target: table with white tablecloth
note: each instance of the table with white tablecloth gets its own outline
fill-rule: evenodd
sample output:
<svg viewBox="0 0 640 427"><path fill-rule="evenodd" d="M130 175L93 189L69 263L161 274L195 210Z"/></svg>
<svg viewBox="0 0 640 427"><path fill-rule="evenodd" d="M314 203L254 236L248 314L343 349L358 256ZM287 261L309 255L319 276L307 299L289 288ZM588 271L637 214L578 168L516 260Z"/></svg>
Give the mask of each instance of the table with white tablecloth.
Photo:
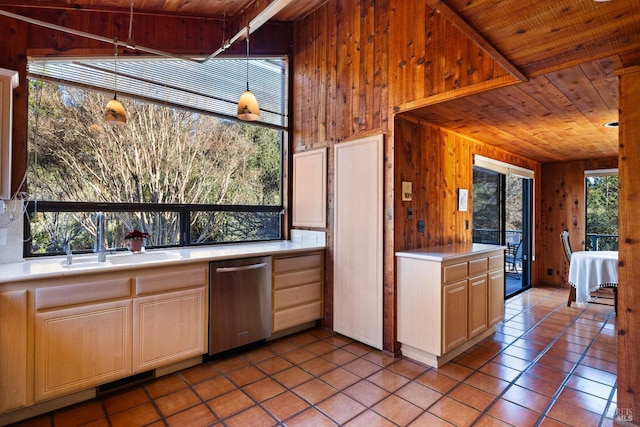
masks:
<svg viewBox="0 0 640 427"><path fill-rule="evenodd" d="M618 279L618 251L578 251L572 253L569 272L569 282L576 290L576 305L580 307L589 301L590 293L602 287L617 287Z"/></svg>

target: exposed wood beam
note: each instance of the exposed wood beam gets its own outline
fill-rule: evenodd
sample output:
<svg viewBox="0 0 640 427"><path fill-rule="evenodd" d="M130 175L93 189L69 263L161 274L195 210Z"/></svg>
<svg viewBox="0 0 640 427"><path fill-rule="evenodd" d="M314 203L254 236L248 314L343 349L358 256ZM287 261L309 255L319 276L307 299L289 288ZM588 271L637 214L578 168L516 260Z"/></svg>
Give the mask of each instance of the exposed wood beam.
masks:
<svg viewBox="0 0 640 427"><path fill-rule="evenodd" d="M521 81L529 81L528 77L524 74L513 64L505 57L488 41L481 35L461 16L446 3L446 0L425 0L425 3L452 23L473 41L479 45L484 50L509 73Z"/></svg>

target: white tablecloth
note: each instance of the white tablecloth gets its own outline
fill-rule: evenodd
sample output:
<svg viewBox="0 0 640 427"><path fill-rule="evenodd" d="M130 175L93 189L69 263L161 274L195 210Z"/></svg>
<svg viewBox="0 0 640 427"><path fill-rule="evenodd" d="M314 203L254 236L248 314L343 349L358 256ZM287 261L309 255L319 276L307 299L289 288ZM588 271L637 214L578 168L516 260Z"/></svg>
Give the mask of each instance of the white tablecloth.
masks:
<svg viewBox="0 0 640 427"><path fill-rule="evenodd" d="M618 281L618 251L579 251L573 253L571 258L569 274L569 283L576 288L576 303L578 307L584 305L589 299L589 293L594 291L603 286L608 285L617 285Z"/></svg>

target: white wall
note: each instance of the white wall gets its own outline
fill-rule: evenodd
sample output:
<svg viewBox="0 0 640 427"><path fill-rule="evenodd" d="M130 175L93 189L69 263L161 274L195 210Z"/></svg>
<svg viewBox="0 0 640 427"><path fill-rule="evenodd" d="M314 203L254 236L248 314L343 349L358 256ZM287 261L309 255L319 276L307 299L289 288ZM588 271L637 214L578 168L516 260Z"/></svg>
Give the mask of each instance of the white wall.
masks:
<svg viewBox="0 0 640 427"><path fill-rule="evenodd" d="M6 245L0 245L0 263L18 262L23 260L23 224L24 216L23 212L24 204L23 200L6 200L2 202L3 207L0 211L0 233L4 233L6 228L7 237L7 241Z"/></svg>

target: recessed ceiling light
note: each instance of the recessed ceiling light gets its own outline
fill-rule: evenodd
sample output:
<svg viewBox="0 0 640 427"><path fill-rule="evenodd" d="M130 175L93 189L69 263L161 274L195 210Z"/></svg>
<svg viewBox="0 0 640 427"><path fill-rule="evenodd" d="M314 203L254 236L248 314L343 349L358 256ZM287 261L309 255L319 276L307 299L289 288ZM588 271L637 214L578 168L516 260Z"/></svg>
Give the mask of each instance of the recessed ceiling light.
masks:
<svg viewBox="0 0 640 427"><path fill-rule="evenodd" d="M605 127L613 128L614 127L618 127L619 123L616 121L612 121L614 122L608 122L603 125ZM601 0L596 0L599 1Z"/></svg>

